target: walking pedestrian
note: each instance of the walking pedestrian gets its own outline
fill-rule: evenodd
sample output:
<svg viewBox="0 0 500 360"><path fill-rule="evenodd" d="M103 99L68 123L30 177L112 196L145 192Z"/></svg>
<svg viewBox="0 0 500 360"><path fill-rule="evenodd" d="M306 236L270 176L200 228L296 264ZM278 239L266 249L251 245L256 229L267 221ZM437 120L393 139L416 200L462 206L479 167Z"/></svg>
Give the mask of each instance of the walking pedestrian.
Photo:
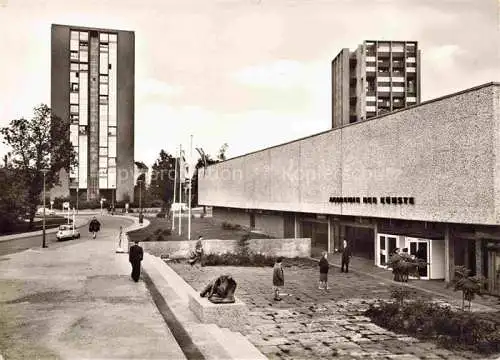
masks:
<svg viewBox="0 0 500 360"><path fill-rule="evenodd" d="M329 268L329 263L327 258L328 254L326 251L324 251L321 258L319 262L319 269L320 273L319 284L319 289L329 290L327 289L329 289L327 280Z"/></svg>
<svg viewBox="0 0 500 360"><path fill-rule="evenodd" d="M341 262L341 272L343 272L348 273L349 262L351 257L351 251L350 246L346 240L343 241L343 246ZM344 270L345 267L345 272Z"/></svg>
<svg viewBox="0 0 500 360"><path fill-rule="evenodd" d="M134 245L130 247L129 254L129 262L131 263L132 269L131 275L132 279L137 283L140 277L141 266L141 262L143 259L143 250L141 246L139 246L139 241L135 239L134 243Z"/></svg>
<svg viewBox="0 0 500 360"><path fill-rule="evenodd" d="M89 232L93 234L92 235L93 239L95 239L97 234L100 230L101 225L99 221L95 218L95 215L89 224Z"/></svg>
<svg viewBox="0 0 500 360"><path fill-rule="evenodd" d="M274 300L278 301L282 300L280 296L280 290L284 285L284 272L282 266L282 257L278 257L273 268L273 284L274 296Z"/></svg>

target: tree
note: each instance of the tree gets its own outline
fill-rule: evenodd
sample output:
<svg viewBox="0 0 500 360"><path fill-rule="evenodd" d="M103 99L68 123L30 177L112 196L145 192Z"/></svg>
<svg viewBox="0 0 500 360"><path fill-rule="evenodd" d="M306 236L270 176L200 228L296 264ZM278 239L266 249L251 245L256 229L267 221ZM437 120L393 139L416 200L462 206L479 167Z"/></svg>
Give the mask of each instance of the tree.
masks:
<svg viewBox="0 0 500 360"><path fill-rule="evenodd" d="M174 157L163 150L161 150L158 158L155 162L152 167L151 182L150 187L152 199L163 201L163 206L167 208L173 201L173 197L175 178L175 173L176 159ZM178 178L176 182L180 182Z"/></svg>
<svg viewBox="0 0 500 360"><path fill-rule="evenodd" d="M462 291L462 310L465 310L465 301L469 302L468 303L468 310L471 311L471 303L475 296L476 295L481 295L483 289L486 283L486 279L481 275L470 276L471 270L464 266L455 266L455 278L446 286L449 287L453 286L455 291Z"/></svg>
<svg viewBox="0 0 500 360"><path fill-rule="evenodd" d="M51 110L45 103L34 108L34 115L31 121L23 118L12 120L8 126L0 129L4 144L8 145L11 149L9 155L10 161L9 166L18 173L18 183L23 184L26 190L25 200L28 206L28 216L31 229L37 207L40 203L40 196L43 190L43 178L42 169L48 169L49 171L46 176L46 190L59 183L59 173L62 168L69 172L71 166L76 166L76 154L71 143L69 128L70 124L69 119L63 120L51 114Z"/></svg>
<svg viewBox="0 0 500 360"><path fill-rule="evenodd" d="M221 147L218 152L217 159L220 161L225 161L226 159L226 152L228 148L228 144L226 143L224 143Z"/></svg>
<svg viewBox="0 0 500 360"><path fill-rule="evenodd" d="M22 183L17 181L18 177L17 171L8 166L0 167L0 233L6 233L12 231L14 227L25 215L26 205L24 200L25 198L25 190Z"/></svg>

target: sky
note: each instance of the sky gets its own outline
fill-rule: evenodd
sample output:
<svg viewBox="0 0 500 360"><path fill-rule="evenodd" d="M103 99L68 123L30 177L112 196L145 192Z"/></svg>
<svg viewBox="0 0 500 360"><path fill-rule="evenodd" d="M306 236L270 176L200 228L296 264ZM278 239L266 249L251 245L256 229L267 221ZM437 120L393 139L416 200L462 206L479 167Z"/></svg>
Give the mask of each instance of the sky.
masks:
<svg viewBox="0 0 500 360"><path fill-rule="evenodd" d="M41 103L50 104L50 28L53 23L135 31L136 44L135 135L135 160L152 165L162 149L174 155L181 143L189 154L191 134L194 147L201 147L208 153L215 156L224 142L228 144L226 156L233 157L331 129L331 61L342 48L354 48L365 40L418 40L421 53L422 102L492 81L500 81L499 0L158 0L0 0L0 127L7 126L10 120L21 117L31 117L33 107ZM0 145L0 156L9 151L4 145Z"/></svg>

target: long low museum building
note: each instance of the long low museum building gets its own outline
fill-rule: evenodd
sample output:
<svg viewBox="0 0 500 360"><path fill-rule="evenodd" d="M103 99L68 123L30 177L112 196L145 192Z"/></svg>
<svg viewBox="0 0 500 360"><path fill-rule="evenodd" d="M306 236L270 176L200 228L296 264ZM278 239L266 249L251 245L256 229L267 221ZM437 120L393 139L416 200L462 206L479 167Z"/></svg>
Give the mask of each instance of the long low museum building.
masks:
<svg viewBox="0 0 500 360"><path fill-rule="evenodd" d="M428 263L423 279L451 279L455 265L463 265L488 278L488 290L500 295L500 83L490 83L429 101L401 110L224 161L199 170L199 204L213 207L215 217L255 229L279 238L311 238L314 255L324 250L331 252L339 250L344 239L350 243L353 255L370 259L378 266L384 267L391 252L396 248L408 248L410 253L425 256Z"/></svg>

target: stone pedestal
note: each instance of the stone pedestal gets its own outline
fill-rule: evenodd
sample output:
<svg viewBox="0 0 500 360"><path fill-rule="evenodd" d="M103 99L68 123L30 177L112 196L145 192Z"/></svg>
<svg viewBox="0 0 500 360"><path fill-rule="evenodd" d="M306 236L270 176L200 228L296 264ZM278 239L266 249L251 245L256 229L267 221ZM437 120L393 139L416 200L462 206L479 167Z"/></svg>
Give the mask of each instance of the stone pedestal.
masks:
<svg viewBox="0 0 500 360"><path fill-rule="evenodd" d="M245 303L235 297L235 303L225 304L215 304L210 302L207 298L202 298L198 293L189 294L189 308L197 317L202 323L211 323L216 324L221 327L234 327L241 323L242 319L247 316L248 310Z"/></svg>

